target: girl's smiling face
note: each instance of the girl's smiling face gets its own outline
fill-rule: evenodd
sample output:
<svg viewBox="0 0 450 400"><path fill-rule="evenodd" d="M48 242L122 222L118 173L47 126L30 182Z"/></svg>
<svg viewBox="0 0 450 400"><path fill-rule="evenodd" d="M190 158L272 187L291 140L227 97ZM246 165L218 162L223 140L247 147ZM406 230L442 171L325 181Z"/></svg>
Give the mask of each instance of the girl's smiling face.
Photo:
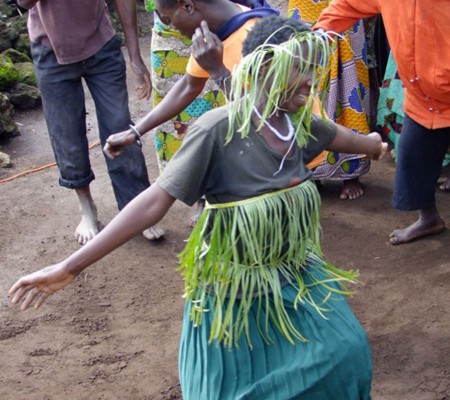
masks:
<svg viewBox="0 0 450 400"><path fill-rule="evenodd" d="M284 94L281 94L281 100L277 107L281 110L290 113L297 113L301 107L306 105L310 96L312 91L316 65L308 60L308 50L304 48L303 50L303 54L295 59L289 76ZM305 62L312 65L308 71L301 73L302 68L301 67ZM316 49L313 49L313 53L315 54Z"/></svg>
<svg viewBox="0 0 450 400"><path fill-rule="evenodd" d="M313 70L308 71L305 75L299 77L298 70L298 62L292 70L290 78L288 82L288 86L286 90L285 101L279 104L279 109L285 111L289 113L294 113L298 112L301 107L307 104L308 98L310 96L313 83Z"/></svg>

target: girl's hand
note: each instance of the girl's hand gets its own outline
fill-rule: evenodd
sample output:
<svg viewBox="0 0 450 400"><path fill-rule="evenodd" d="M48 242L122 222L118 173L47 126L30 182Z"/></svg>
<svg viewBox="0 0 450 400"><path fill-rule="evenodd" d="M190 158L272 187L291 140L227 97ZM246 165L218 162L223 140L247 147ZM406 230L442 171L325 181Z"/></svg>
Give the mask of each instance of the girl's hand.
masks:
<svg viewBox="0 0 450 400"><path fill-rule="evenodd" d="M64 265L60 264L56 264L35 272L29 275L24 276L15 283L8 292L10 296L13 296L11 300L13 304L17 304L23 299L20 309L24 310L30 307L39 308L48 297L67 286L73 281L75 277L72 273L68 272Z"/></svg>

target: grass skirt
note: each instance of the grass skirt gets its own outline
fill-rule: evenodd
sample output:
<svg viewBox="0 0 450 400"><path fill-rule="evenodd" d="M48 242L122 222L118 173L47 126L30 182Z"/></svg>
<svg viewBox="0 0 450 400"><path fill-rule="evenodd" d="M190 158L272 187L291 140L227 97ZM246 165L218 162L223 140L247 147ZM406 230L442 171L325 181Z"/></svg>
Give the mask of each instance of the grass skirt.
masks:
<svg viewBox="0 0 450 400"><path fill-rule="evenodd" d="M248 314L252 349L248 345L244 334L240 337L239 347L228 348L215 342L208 344L213 312L205 313L201 325L195 328L189 317L193 303L187 302L185 306L179 357L179 371L183 399L190 400L209 399L207 400L270 399L285 400L289 399L308 400L370 400L372 372L371 353L367 337L362 327L354 315L344 295L335 294L325 303L330 310L324 313L325 319L309 303L299 304L296 311L292 306L299 289L288 285L282 289L283 301L293 322L308 340L307 342L296 341L293 346L274 325L269 330L274 343L268 344L263 340L257 328L256 318L265 319L264 313L257 314L257 307L255 303ZM325 299L320 286L313 286L310 291L318 304ZM316 279L323 279L325 275L321 275L320 266L313 269ZM305 281L312 283L311 278L305 277ZM338 284L334 282L330 284L338 288Z"/></svg>

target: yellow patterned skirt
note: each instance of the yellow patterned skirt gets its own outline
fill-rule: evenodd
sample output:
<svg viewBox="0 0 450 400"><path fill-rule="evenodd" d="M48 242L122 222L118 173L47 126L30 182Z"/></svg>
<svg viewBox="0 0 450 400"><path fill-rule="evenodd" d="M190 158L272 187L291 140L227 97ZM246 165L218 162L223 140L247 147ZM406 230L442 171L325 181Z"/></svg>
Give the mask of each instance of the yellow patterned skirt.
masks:
<svg viewBox="0 0 450 400"><path fill-rule="evenodd" d="M336 122L354 131L358 134L369 134L370 85L369 80L369 68L367 62L367 56L366 35L364 21L360 20L351 29L344 33L342 38L336 40L333 45L333 52L331 58L331 64L330 89L324 105L327 115ZM364 155L329 152L323 162L314 169L313 179L352 179L367 173L370 167L370 162ZM310 25L314 24L323 10L329 5L330 0L289 0L288 7L289 16L295 19L302 20Z"/></svg>
<svg viewBox="0 0 450 400"><path fill-rule="evenodd" d="M190 54L190 40L177 31L163 24L155 14L151 48L151 73L153 88L153 107L159 104L179 79L184 75ZM225 104L225 95L213 81L208 80L202 93L185 109L178 115L153 130L160 173L180 147L185 136L188 128L196 119L207 111Z"/></svg>

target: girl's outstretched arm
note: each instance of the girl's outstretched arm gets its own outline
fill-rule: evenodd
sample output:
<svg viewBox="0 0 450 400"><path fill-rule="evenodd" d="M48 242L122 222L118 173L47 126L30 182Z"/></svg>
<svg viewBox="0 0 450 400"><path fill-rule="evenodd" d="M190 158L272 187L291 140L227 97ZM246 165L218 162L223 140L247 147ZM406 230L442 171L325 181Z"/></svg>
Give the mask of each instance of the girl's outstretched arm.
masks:
<svg viewBox="0 0 450 400"><path fill-rule="evenodd" d="M12 298L12 303L16 304L23 299L21 306L22 311L31 306L37 308L51 295L71 283L80 272L117 248L145 229L158 223L171 207L175 199L155 183L132 201L97 235L83 247L58 264L52 265L41 270L21 278L9 289L9 294Z"/></svg>
<svg viewBox="0 0 450 400"><path fill-rule="evenodd" d="M385 153L387 149L387 144L382 141L381 137L377 132L373 132L366 135L356 133L340 125L337 125L337 133L335 138L326 150L343 153L356 154L365 154L376 160L380 159Z"/></svg>

